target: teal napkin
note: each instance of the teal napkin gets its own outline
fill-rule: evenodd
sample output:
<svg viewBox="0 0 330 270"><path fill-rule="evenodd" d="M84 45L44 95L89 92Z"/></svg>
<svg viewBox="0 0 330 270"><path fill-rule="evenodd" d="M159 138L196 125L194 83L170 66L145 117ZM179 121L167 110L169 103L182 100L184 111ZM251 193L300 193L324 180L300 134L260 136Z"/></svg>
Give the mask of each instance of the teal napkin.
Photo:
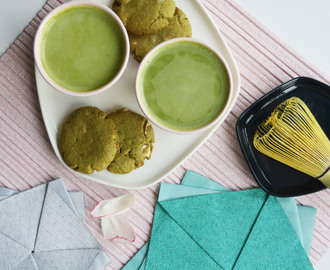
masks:
<svg viewBox="0 0 330 270"><path fill-rule="evenodd" d="M232 192L224 187L194 172L188 171L180 185L162 184L160 190L158 202L156 207L151 240L122 268L126 270L135 269L231 269L264 269L272 265L272 269L284 269L289 267L293 269L313 269L306 255L309 251L315 218L315 209L307 207L297 206L293 198L276 198L268 195L259 189Z"/></svg>

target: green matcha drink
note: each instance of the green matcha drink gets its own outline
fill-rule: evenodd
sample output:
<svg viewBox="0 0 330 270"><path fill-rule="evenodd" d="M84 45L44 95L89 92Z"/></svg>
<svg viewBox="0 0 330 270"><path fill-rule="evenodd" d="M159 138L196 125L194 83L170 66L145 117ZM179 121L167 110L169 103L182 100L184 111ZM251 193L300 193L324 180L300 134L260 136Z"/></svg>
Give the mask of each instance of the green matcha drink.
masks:
<svg viewBox="0 0 330 270"><path fill-rule="evenodd" d="M64 10L55 16L48 22L42 35L41 46L41 58L42 64L47 73L56 83L65 88L74 91L83 92L93 90L103 86L111 80L118 72L124 59L125 49L124 37L116 21L113 19L104 11L95 7L85 6L75 6Z"/></svg>
<svg viewBox="0 0 330 270"><path fill-rule="evenodd" d="M165 46L149 60L141 74L141 80L140 85L144 102L148 112L160 123L169 128L181 131L187 131L200 128L208 124L214 120L223 109L228 99L229 93L229 77L226 68L223 63L214 52L200 44L192 41L178 41Z"/></svg>

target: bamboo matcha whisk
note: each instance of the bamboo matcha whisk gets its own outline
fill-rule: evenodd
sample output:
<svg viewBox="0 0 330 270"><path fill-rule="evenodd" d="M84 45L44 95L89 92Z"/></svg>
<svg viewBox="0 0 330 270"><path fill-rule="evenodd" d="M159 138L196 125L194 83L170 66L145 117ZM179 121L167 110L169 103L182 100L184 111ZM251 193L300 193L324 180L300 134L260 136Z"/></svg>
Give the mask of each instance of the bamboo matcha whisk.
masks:
<svg viewBox="0 0 330 270"><path fill-rule="evenodd" d="M271 116L259 125L254 137L254 144L255 148L264 154L297 170L309 175L322 181L325 186L330 187L330 142L329 140L310 111L303 101L296 97L292 97L282 103L272 112Z"/></svg>

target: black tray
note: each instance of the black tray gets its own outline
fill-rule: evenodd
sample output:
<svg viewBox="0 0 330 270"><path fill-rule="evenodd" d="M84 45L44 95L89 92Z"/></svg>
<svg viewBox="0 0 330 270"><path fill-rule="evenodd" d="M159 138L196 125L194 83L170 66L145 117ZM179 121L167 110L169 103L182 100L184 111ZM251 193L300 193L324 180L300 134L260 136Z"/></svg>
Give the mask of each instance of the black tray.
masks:
<svg viewBox="0 0 330 270"><path fill-rule="evenodd" d="M301 99L307 105L326 135L330 138L330 86L316 80L305 77L299 77L287 82L271 91L258 100L242 113L237 122L236 129L239 142L246 160L254 177L263 190L274 196L284 197L299 196L319 191L326 188L321 181L302 173L263 154L254 148L253 143L254 134L259 124L270 115L273 110L282 102L291 97L295 96Z"/></svg>

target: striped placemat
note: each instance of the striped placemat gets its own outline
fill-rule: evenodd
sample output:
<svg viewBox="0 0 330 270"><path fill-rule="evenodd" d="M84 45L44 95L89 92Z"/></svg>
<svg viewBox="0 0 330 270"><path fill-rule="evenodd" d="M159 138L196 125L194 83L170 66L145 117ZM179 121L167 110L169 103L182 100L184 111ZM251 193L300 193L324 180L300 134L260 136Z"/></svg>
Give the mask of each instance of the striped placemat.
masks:
<svg viewBox="0 0 330 270"><path fill-rule="evenodd" d="M154 208L158 192L159 184L147 189L128 191L99 184L79 177L65 169L57 159L50 144L40 111L34 76L33 41L38 25L48 12L65 1L59 0L50 0L20 35L6 53L1 56L0 63L0 185L21 191L60 177L69 191L77 190L85 192L87 224L93 234L111 257L112 263L109 269L120 269L150 237ZM246 164L238 143L235 130L236 120L250 104L275 87L297 76L308 76L330 84L330 77L319 70L299 55L247 13L233 1L202 0L203 3L224 35L240 69L242 81L241 93L232 111L224 122L202 147L162 181L179 184L187 168L212 179L233 190L247 189L258 187ZM99 221L90 217L89 212L99 200L121 195L130 192L135 194L137 205L126 214L135 227L137 238L133 244L115 245L103 239ZM314 265L330 246L330 191L327 190L310 195L297 197L297 203L318 208L310 258Z"/></svg>

